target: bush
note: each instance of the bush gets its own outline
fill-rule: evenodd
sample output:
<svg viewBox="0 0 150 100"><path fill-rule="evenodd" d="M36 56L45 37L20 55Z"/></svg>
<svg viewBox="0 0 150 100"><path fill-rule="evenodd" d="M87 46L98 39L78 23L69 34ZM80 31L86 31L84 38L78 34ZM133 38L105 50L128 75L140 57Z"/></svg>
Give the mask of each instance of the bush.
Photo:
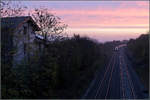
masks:
<svg viewBox="0 0 150 100"><path fill-rule="evenodd" d="M101 44L94 41L89 38L85 37L81 37L78 35L74 35L74 37L66 39L62 41L56 41L50 42L44 46L44 51L40 57L37 53L33 56L31 56L30 60L27 64L22 63L18 65L13 70L10 65L8 69L11 69L7 74L3 75L6 78L2 80L2 96L4 98L36 98L40 99L49 98L80 98L81 95L83 95L84 91L89 85L91 81L94 77L96 70L103 68L103 67L105 63L108 58L108 54L111 54L113 46L115 46L111 43ZM15 77L11 78L7 76L8 74L9 73L10 76L15 75ZM10 85L9 87L9 84L16 84L12 86ZM2 66L2 68L7 68L3 66ZM5 85L3 82L6 82ZM5 87L7 84L7 88ZM4 73L4 71L1 72ZM4 92L7 91L9 92Z"/></svg>

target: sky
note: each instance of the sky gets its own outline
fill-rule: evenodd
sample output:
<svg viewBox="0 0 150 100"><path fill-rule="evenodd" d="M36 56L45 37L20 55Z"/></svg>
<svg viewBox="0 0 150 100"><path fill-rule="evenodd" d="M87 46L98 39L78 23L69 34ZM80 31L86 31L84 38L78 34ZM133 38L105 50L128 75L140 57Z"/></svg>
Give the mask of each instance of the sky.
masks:
<svg viewBox="0 0 150 100"><path fill-rule="evenodd" d="M27 6L30 11L34 9L35 8L44 8L44 7L49 9L49 12L53 13L61 18L63 22L64 23L68 25L67 31L70 36L72 36L75 32L75 34L79 34L82 36L87 36L95 39L101 42L116 40L123 40L137 37L141 34L148 32L149 28L149 1L24 1L19 4Z"/></svg>

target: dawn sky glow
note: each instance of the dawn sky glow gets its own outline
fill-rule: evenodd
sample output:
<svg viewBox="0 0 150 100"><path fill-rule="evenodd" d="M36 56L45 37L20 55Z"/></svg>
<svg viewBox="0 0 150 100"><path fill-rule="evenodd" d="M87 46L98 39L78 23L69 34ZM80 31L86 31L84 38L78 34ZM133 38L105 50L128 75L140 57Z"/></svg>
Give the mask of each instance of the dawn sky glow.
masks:
<svg viewBox="0 0 150 100"><path fill-rule="evenodd" d="M60 17L65 24L68 24L68 28L67 31L70 36L74 33L79 34L83 36L88 36L98 40L102 42L114 40L120 40L138 37L140 34L148 32L149 28L149 1L69 1L25 1L21 2L22 5L26 5L30 11L31 12L34 8L43 7L48 8L50 12L51 12Z"/></svg>

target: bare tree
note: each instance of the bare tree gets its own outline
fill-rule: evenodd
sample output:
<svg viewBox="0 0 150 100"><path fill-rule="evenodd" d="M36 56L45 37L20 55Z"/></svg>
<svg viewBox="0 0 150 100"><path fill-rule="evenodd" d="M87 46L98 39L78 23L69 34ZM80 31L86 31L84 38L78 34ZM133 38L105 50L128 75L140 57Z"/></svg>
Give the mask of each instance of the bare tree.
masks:
<svg viewBox="0 0 150 100"><path fill-rule="evenodd" d="M13 4L13 2L11 1L1 1L0 3L0 7L1 17L9 17L20 16L24 14L23 11L26 11L24 10L28 8L25 6L20 5L21 2L20 2Z"/></svg>
<svg viewBox="0 0 150 100"><path fill-rule="evenodd" d="M56 16L51 13L48 12L48 9L44 8L38 8L40 9L35 9L34 14L33 12L32 17L39 26L41 29L42 30L38 33L42 34L43 37L44 35L45 40L58 40L62 39L65 32L64 32L67 27L67 25L62 23L60 18Z"/></svg>
<svg viewBox="0 0 150 100"><path fill-rule="evenodd" d="M59 40L63 38L65 32L64 32L67 27L67 25L62 23L60 18L56 16L51 13L48 12L48 9L44 8L37 8L39 9L35 9L33 13L30 14L35 21L39 26L41 29L42 30L38 32L40 33L44 36L45 40ZM28 8L19 4L22 2L18 3L18 2L14 4L14 2L10 1L1 1L0 3L1 17L9 17L20 16L24 14L24 11Z"/></svg>

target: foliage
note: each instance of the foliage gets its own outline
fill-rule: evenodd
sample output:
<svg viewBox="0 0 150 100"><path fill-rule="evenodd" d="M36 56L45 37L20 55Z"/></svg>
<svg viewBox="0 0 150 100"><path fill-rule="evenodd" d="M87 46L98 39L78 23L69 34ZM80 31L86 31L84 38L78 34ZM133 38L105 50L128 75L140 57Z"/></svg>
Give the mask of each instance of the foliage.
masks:
<svg viewBox="0 0 150 100"><path fill-rule="evenodd" d="M137 63L140 64L146 64L148 67L149 59L149 34L144 34L142 35L138 38L134 40L135 39L131 39L128 43L128 47L131 51L132 52L134 57L135 57Z"/></svg>
<svg viewBox="0 0 150 100"><path fill-rule="evenodd" d="M127 53L127 54L130 60L131 59L133 63L134 65L135 63L135 67L134 68L145 87L145 89L146 89L148 90L144 92L148 92L149 86L149 33L150 35L149 31L147 34L144 34L139 37L136 39L130 39L130 42L129 40L127 47L129 48L126 50L130 51L132 51Z"/></svg>
<svg viewBox="0 0 150 100"><path fill-rule="evenodd" d="M2 98L36 98L40 99L49 98L79 98L83 93L87 86L93 78L97 69L104 66L106 59L106 53L105 51L107 46L105 44L101 44L97 43L86 37L81 37L78 35L74 35L74 37L66 39L62 41L48 42L50 43L45 46L45 49L42 55L34 54L36 55L32 56L30 62L25 64L25 63L18 65L14 68L12 68L11 64L8 64L2 65ZM7 66L9 67L4 67Z"/></svg>

